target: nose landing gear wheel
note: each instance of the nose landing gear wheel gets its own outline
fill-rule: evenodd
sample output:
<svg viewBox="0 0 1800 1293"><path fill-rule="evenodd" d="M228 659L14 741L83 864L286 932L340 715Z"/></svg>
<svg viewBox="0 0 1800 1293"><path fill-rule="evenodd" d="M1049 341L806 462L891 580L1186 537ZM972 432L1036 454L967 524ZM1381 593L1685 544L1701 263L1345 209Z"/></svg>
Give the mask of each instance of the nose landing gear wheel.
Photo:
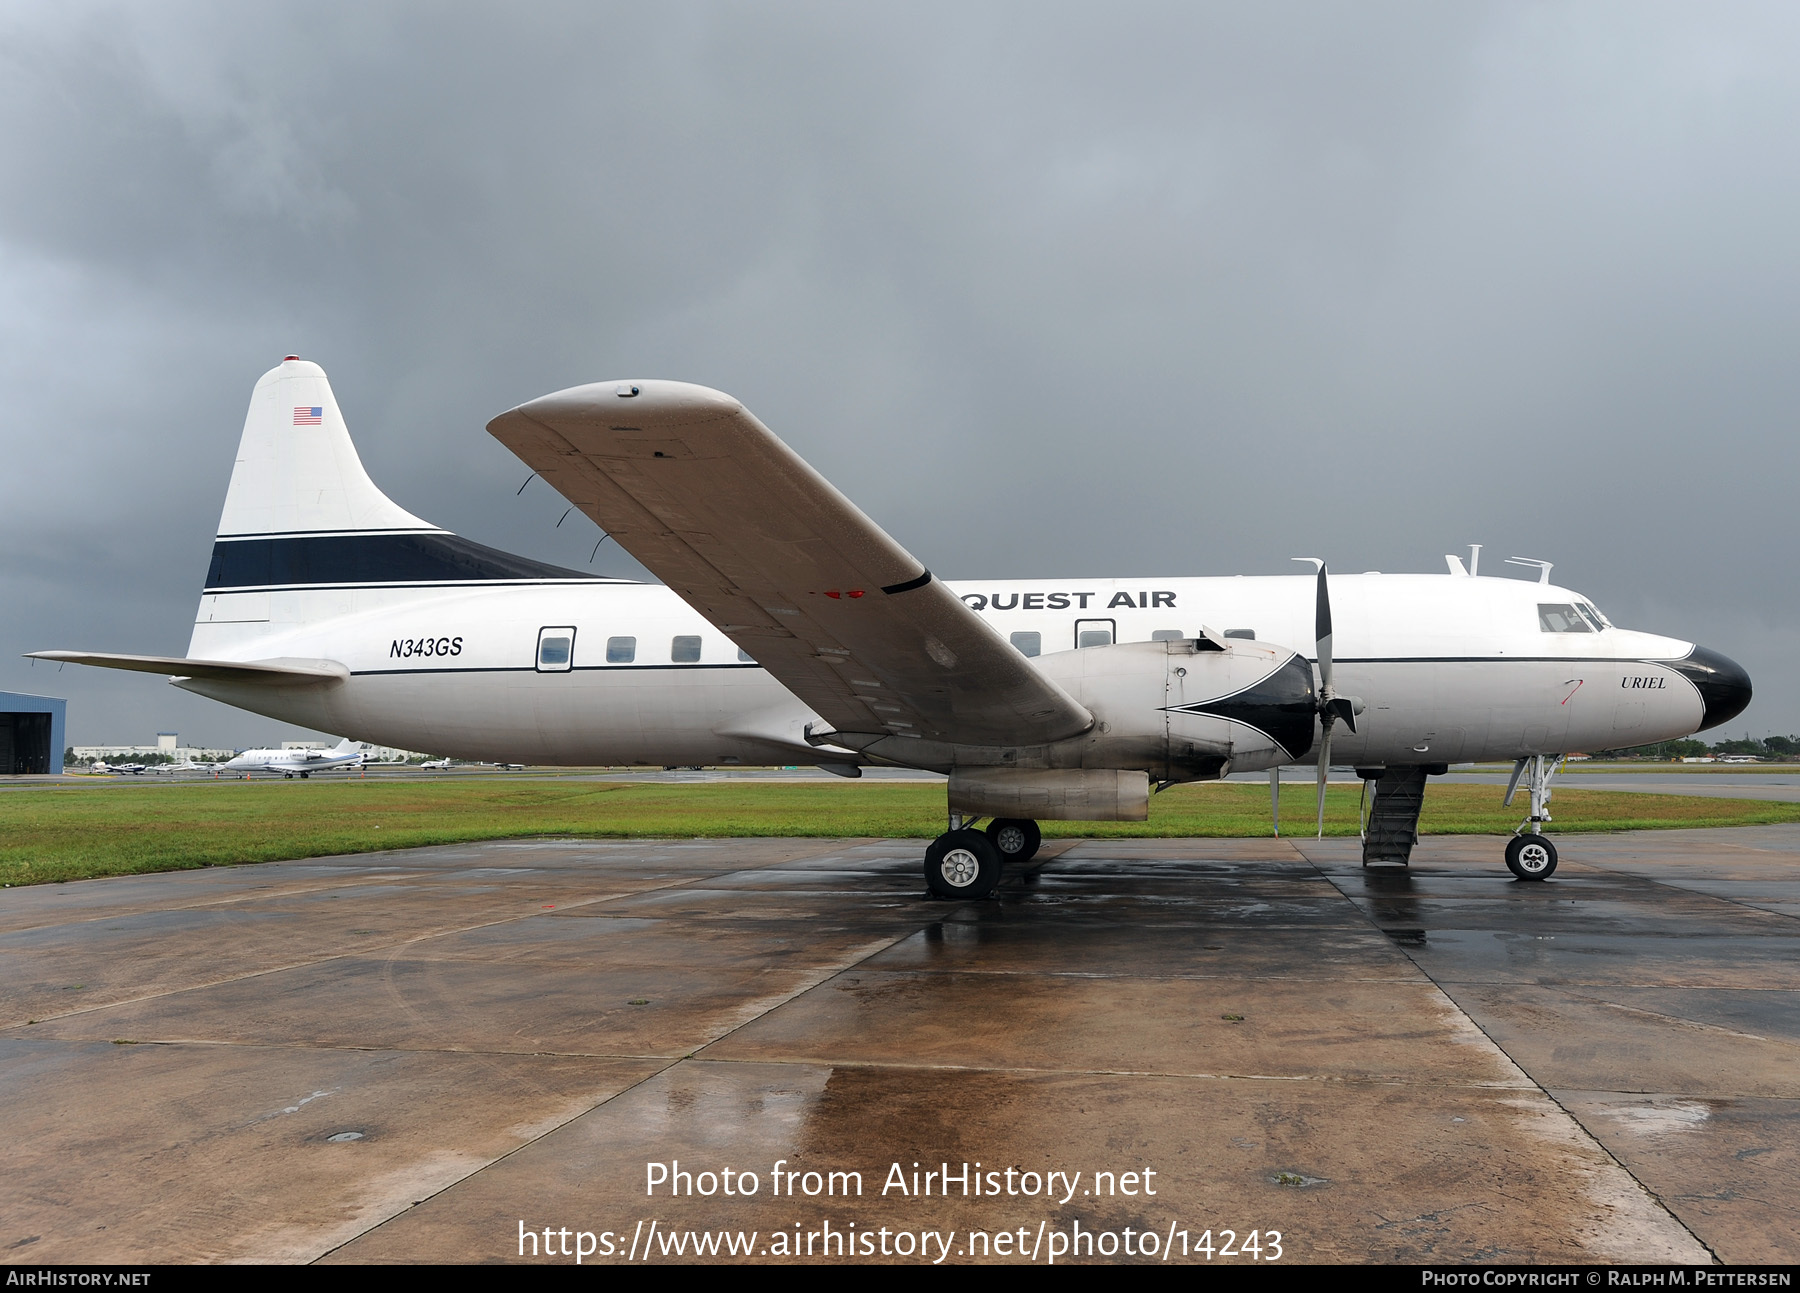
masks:
<svg viewBox="0 0 1800 1293"><path fill-rule="evenodd" d="M1507 868L1520 880L1539 881L1548 878L1556 869L1558 857L1554 846L1545 836L1533 833L1514 837L1506 846L1505 857Z"/></svg>
<svg viewBox="0 0 1800 1293"><path fill-rule="evenodd" d="M1035 856L1041 844L1041 831L1035 821L1020 819L996 819L986 827L985 834L997 849L1006 864L1022 863Z"/></svg>
<svg viewBox="0 0 1800 1293"><path fill-rule="evenodd" d="M939 836L925 852L924 875L930 892L936 897L946 899L983 899L990 896L999 883L1002 867L1001 855L984 833L972 829L961 829Z"/></svg>

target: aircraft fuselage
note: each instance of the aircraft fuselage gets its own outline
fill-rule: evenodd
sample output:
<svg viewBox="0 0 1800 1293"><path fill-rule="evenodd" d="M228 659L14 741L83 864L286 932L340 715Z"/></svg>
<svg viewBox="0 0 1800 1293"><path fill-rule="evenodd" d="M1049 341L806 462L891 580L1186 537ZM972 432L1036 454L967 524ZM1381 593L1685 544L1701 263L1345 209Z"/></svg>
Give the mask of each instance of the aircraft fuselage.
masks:
<svg viewBox="0 0 1800 1293"><path fill-rule="evenodd" d="M186 688L259 713L372 742L443 752L462 759L574 765L752 764L819 760L803 735L816 716L668 589L654 584L572 580L417 587L369 586L208 591L189 652L194 658L324 658L345 664L351 676L337 687L277 689L190 678ZM1539 608L1584 605L1587 599L1567 588L1512 579L1371 574L1333 576L1338 691L1363 700L1356 732L1339 731L1331 751L1336 764L1464 762L1639 744L1688 734L1705 725L1708 697L1692 682L1694 643L1616 627L1549 632ZM1314 580L1309 576L953 582L948 586L1003 636L1052 671L1054 655L1104 641L1127 643L1210 632L1311 653ZM546 635L571 638L566 657L545 661L539 650ZM1547 619L1565 628L1584 619L1552 611Z"/></svg>

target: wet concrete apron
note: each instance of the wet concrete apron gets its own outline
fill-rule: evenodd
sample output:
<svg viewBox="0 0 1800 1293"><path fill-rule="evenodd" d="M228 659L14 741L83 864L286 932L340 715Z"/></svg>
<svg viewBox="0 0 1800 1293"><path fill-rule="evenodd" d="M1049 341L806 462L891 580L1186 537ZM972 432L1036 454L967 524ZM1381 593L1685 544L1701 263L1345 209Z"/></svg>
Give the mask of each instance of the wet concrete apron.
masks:
<svg viewBox="0 0 1800 1293"><path fill-rule="evenodd" d="M1279 1233L1286 1260L1791 1262L1800 1256L1800 826L1572 837L1551 883L1514 883L1493 839L1427 839L1408 875L1364 873L1353 842L1158 840L1055 844L987 904L924 900L914 841L507 842L8 890L0 900L0 1079L8 1128L1 1246L11 1261L517 1260L522 1228L611 1236L613 1262L692 1231L757 1231L753 1257L822 1230L955 1233L951 1260L967 1260L974 1230L997 1261L1060 1231L1203 1235ZM646 1164L715 1173L712 1197L646 1196ZM953 1178L965 1163L1009 1176L1014 1192L963 1197ZM807 1171L861 1173L862 1195L804 1194ZM952 1172L951 1195L914 1193L913 1164ZM726 1197L716 1185L723 1168L757 1174L757 1193Z"/></svg>

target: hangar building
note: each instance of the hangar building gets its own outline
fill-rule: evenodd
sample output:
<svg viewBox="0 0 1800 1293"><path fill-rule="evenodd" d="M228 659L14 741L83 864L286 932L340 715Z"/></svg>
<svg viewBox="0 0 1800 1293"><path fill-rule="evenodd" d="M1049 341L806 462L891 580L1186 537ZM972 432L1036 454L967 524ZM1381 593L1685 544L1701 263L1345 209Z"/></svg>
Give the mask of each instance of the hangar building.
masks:
<svg viewBox="0 0 1800 1293"><path fill-rule="evenodd" d="M65 732L66 699L0 691L0 775L62 773Z"/></svg>

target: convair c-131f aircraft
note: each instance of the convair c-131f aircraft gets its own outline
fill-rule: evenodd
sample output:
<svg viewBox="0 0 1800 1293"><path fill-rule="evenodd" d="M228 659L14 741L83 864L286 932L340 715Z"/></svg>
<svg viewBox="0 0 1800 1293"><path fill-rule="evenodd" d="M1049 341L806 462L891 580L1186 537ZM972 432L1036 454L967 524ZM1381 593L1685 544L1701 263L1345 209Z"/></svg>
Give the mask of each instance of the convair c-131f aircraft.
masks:
<svg viewBox="0 0 1800 1293"><path fill-rule="evenodd" d="M1521 879L1548 877L1557 853L1540 831L1559 754L1681 737L1728 720L1748 705L1751 681L1737 664L1691 642L1613 626L1583 595L1547 582L1479 577L1451 557L1449 575L1329 575L1322 560L1305 576L942 582L727 394L674 381L601 382L549 394L495 418L487 429L660 579L662 586L581 574L487 548L413 516L386 497L365 474L323 370L292 356L256 383L186 658L47 651L38 657L171 675L177 686L268 716L381 744L446 752L461 759L542 764L750 765L804 761L850 777L875 764L947 773L949 829L926 850L925 880L940 897L986 897L1005 863L1036 852L1039 820L1145 820L1152 787L1308 762L1316 766L1321 824L1326 768L1347 763L1376 783L1364 863L1408 860L1425 779L1453 762L1509 759L1530 790L1531 811L1506 852Z"/></svg>

